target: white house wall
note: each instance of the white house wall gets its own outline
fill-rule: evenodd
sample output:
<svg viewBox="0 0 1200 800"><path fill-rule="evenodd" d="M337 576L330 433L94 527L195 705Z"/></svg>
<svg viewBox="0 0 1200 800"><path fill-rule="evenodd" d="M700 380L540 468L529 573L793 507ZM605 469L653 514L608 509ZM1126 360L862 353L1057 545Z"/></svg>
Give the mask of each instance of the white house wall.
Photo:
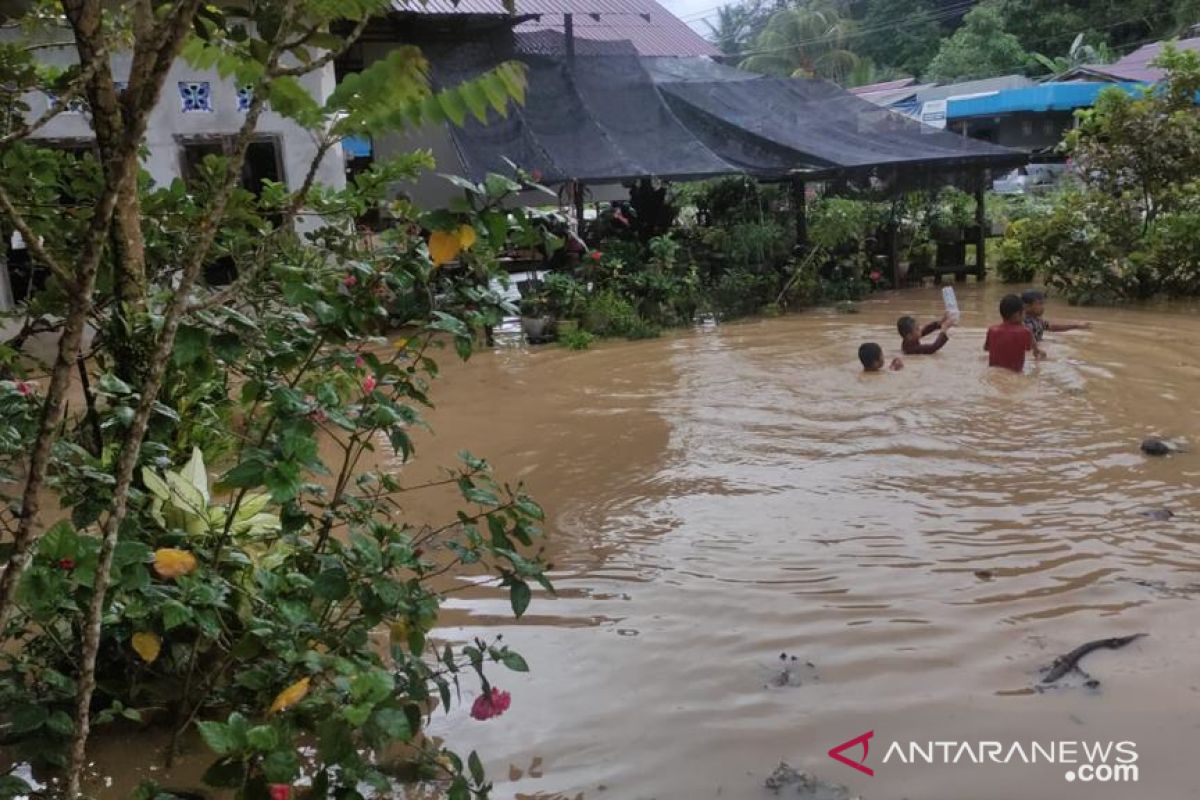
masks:
<svg viewBox="0 0 1200 800"><path fill-rule="evenodd" d="M158 102L149 119L145 142L148 154L142 164L157 185L166 185L182 175L181 141L185 138L237 134L245 115L238 109L238 91L234 81L221 79L214 70L197 70L178 59L169 72ZM276 139L285 183L293 190L300 188L317 148L312 135L302 127L272 111L268 106L257 124L257 136ZM54 140L89 140L93 138L88 119L81 113L61 113L36 133L34 138ZM345 163L341 148L334 146L321 162L316 178L319 183L336 188L345 187ZM183 111L179 87L180 82L209 82L212 111ZM299 79L313 97L323 102L335 86L333 65L327 65L324 69ZM39 59L47 63L66 65L77 62L73 47L39 50ZM40 93L34 93L26 97L32 119L36 119L48 109L50 98ZM131 58L127 53L113 56L114 78L122 81L128 74ZM6 39L14 40L10 32Z"/></svg>

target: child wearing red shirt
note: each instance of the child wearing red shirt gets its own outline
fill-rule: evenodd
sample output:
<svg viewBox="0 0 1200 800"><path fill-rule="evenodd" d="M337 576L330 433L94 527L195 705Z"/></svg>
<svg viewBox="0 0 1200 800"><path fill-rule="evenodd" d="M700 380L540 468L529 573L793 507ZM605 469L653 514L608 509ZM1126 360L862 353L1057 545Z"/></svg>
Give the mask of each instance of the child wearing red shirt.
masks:
<svg viewBox="0 0 1200 800"><path fill-rule="evenodd" d="M983 349L989 353L989 366L1006 368L1019 373L1023 371L1026 352L1033 351L1036 357L1041 358L1041 351L1036 349L1034 335L1024 324L1024 304L1021 298L1016 295L1007 295L1002 300L999 308L1003 323L988 328Z"/></svg>

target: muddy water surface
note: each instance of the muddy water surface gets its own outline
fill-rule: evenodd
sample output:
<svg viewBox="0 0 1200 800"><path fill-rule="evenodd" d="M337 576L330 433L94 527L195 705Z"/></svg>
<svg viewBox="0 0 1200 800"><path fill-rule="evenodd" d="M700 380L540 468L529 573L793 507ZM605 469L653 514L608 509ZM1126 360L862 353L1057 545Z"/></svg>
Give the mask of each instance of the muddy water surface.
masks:
<svg viewBox="0 0 1200 800"><path fill-rule="evenodd" d="M1200 317L1188 310L1071 310L1051 305L1048 317L1085 315L1097 325L1091 332L1047 335L1048 360L1021 376L987 370L980 346L1002 290L960 287L964 324L939 356L911 359L900 374L862 375L855 350L866 339L896 350L895 317L937 315L941 297L930 288L867 301L857 316L822 312L690 331L647 342L605 345L588 352L501 350L449 369L437 388L436 438L421 441L420 460L448 462L464 446L491 460L505 478L522 478L548 510L557 598L537 595L525 622L512 623L504 596L479 589L452 594L444 637L500 634L529 659L532 674L495 676L515 699L504 718L480 724L458 710L435 730L483 753L502 798L764 798L763 780L781 760L850 786L867 800L1056 800L1060 798L1192 798L1200 796L1195 743L1200 733L1200 610L1190 592L1200 587L1200 453L1152 461L1137 452L1140 438L1152 432L1200 443L1200 418L1193 412L1200 380ZM1062 765L910 766L882 759L890 741L1130 740L1138 746L1139 783L1101 785L1067 781ZM1039 667L1086 640L1139 632L1150 636L1122 650L1097 652L1083 663L1102 686L1034 693ZM826 757L829 747L871 730L870 778ZM1164 522L1143 515L1161 507L1176 515Z"/></svg>

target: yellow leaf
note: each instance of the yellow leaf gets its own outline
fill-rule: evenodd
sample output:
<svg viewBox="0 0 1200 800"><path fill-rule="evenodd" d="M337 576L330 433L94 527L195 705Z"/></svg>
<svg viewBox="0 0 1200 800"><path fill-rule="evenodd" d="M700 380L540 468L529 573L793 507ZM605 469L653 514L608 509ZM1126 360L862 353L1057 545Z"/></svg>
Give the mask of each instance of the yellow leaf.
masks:
<svg viewBox="0 0 1200 800"><path fill-rule="evenodd" d="M464 224L459 227L457 234L458 241L462 249L469 249L473 246L477 239L477 235L475 230L472 226Z"/></svg>
<svg viewBox="0 0 1200 800"><path fill-rule="evenodd" d="M139 632L132 635L131 645L133 649L144 662L148 663L152 663L158 658L161 648L161 640L157 635L151 632Z"/></svg>
<svg viewBox="0 0 1200 800"><path fill-rule="evenodd" d="M190 552L174 548L161 548L155 551L153 566L156 573L162 578L174 578L191 573L197 568L197 558Z"/></svg>
<svg viewBox="0 0 1200 800"><path fill-rule="evenodd" d="M304 698L308 694L311 678L305 677L286 688L277 695L268 710L268 714L273 714L284 710L294 705Z"/></svg>
<svg viewBox="0 0 1200 800"><path fill-rule="evenodd" d="M460 241L456 232L442 231L434 231L431 235L428 246L431 258L437 267L454 260L462 249Z"/></svg>
<svg viewBox="0 0 1200 800"><path fill-rule="evenodd" d="M407 646L408 636L410 629L407 620L398 620L391 623L389 628L390 636L390 642L392 646Z"/></svg>
<svg viewBox="0 0 1200 800"><path fill-rule="evenodd" d="M402 338L395 341L394 346L396 350L402 350L406 349L409 343L409 340L405 338Z"/></svg>

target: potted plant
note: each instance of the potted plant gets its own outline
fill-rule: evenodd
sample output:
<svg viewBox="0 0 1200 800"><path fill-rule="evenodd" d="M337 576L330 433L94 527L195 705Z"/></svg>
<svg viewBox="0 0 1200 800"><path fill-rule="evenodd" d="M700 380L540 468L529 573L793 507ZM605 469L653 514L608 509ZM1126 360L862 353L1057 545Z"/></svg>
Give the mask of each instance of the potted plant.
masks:
<svg viewBox="0 0 1200 800"><path fill-rule="evenodd" d="M583 313L584 299L583 287L573 276L563 273L552 273L545 278L542 294L546 304L546 312L553 320L553 326L557 335L562 336L578 330L579 320Z"/></svg>
<svg viewBox="0 0 1200 800"><path fill-rule="evenodd" d="M550 338L553 319L549 313L547 301L544 294L538 292L522 298L520 302L521 324L522 331L531 344L540 343Z"/></svg>
<svg viewBox="0 0 1200 800"><path fill-rule="evenodd" d="M964 240L967 228L973 224L973 218L970 197L960 191L949 189L942 193L930 212L930 226L934 239L940 242L959 242Z"/></svg>

